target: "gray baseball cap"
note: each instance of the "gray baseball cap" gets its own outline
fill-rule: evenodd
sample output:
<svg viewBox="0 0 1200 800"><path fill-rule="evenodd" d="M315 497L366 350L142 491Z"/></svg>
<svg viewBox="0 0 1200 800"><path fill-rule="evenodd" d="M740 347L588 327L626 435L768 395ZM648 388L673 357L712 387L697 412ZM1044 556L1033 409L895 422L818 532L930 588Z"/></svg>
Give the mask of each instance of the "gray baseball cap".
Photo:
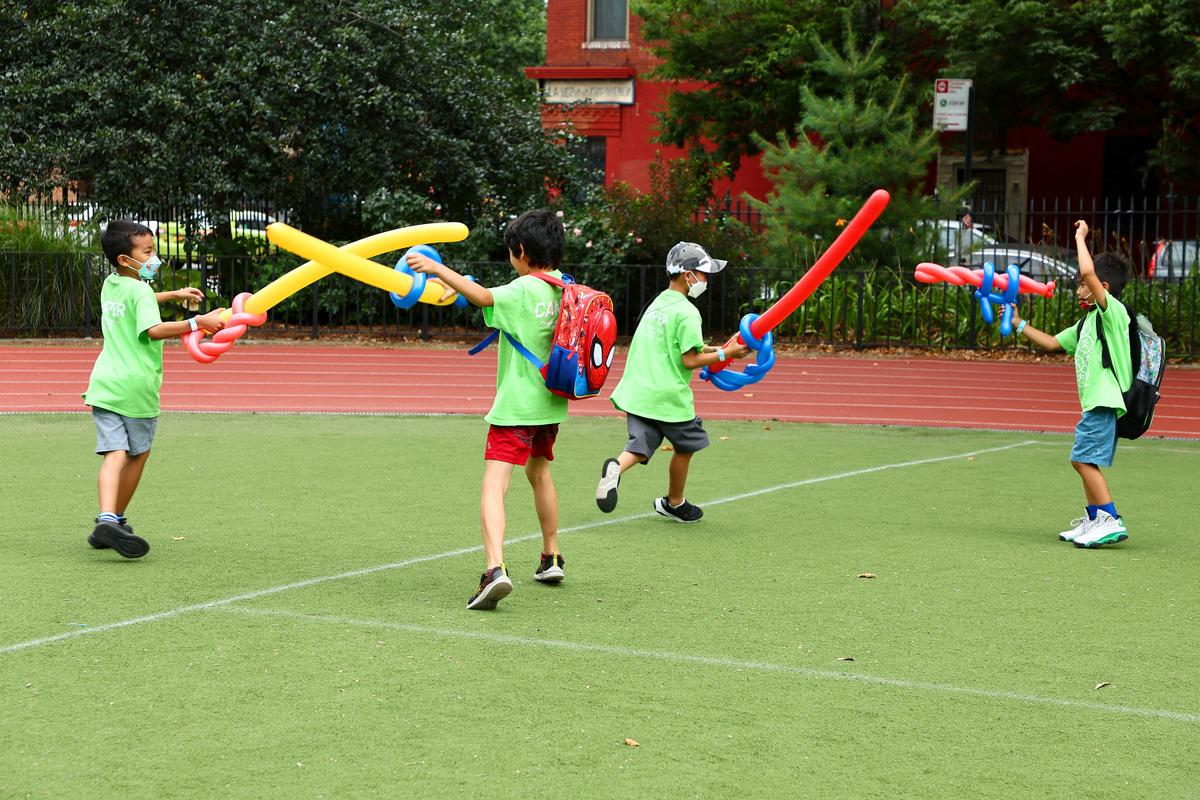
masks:
<svg viewBox="0 0 1200 800"><path fill-rule="evenodd" d="M666 268L669 275L677 275L689 271L695 271L711 274L719 272L726 266L727 261L712 258L702 246L691 242L679 242L670 249L666 261Z"/></svg>

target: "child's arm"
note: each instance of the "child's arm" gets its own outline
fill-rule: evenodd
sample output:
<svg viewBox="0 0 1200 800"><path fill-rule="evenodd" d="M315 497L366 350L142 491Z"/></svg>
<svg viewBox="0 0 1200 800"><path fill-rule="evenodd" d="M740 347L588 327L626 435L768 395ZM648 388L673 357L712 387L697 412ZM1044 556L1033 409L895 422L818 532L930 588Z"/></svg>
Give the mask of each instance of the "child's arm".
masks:
<svg viewBox="0 0 1200 800"><path fill-rule="evenodd" d="M711 366L729 360L734 360L742 358L750 352L750 348L741 342L737 342L722 352L720 348L711 346L705 346L702 352L691 350L684 352L681 357L682 364L686 369L693 370L707 366Z"/></svg>
<svg viewBox="0 0 1200 800"><path fill-rule="evenodd" d="M155 298L157 303L161 304L173 301L177 301L186 306L189 301L197 304L204 300L204 294L200 289L193 287L187 287L172 291L155 293Z"/></svg>
<svg viewBox="0 0 1200 800"><path fill-rule="evenodd" d="M1012 324L1014 328L1035 344L1043 349L1051 352L1062 351L1063 347L1056 337L1033 327L1020 318L1016 304L1013 304Z"/></svg>
<svg viewBox="0 0 1200 800"><path fill-rule="evenodd" d="M161 322L145 330L147 335L152 340L161 340L185 335L192 330L190 321L181 321ZM225 308L219 308L203 315L194 316L198 328L210 332L216 332L225 327L225 322L220 318Z"/></svg>
<svg viewBox="0 0 1200 800"><path fill-rule="evenodd" d="M1087 286L1096 305L1103 311L1107 309L1107 293L1102 284L1095 274L1094 263L1090 255L1086 241L1089 229L1087 223L1083 220L1079 220L1075 223L1076 229L1075 239L1078 251L1079 269L1081 279Z"/></svg>
<svg viewBox="0 0 1200 800"><path fill-rule="evenodd" d="M407 257L407 263L414 271L431 275L459 293L475 306L484 307L494 306L494 300L490 290L473 281L468 280L454 270L427 257L416 253L410 253Z"/></svg>

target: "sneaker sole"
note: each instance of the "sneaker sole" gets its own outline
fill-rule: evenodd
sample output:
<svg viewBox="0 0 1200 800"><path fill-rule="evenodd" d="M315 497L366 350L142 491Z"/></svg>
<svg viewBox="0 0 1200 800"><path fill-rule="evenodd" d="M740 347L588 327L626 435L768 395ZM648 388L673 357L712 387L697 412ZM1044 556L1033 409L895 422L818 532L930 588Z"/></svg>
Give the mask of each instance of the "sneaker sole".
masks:
<svg viewBox="0 0 1200 800"><path fill-rule="evenodd" d="M654 503L654 510L660 515L679 523L686 524L693 524L697 522L702 518L702 514L694 520L685 520L671 513L664 508L660 499L656 499Z"/></svg>
<svg viewBox="0 0 1200 800"><path fill-rule="evenodd" d="M1127 532L1115 532L1095 541L1086 543L1072 542L1077 547L1087 549L1095 549L1105 545L1118 543L1127 540L1128 536Z"/></svg>
<svg viewBox="0 0 1200 800"><path fill-rule="evenodd" d="M617 491L620 481L620 469L619 462L615 459L607 459L602 466L600 483L598 485L596 495L596 502L599 509L605 513L611 513L617 505ZM608 489L604 485L614 477L609 475L610 465L616 465L615 481Z"/></svg>
<svg viewBox="0 0 1200 800"><path fill-rule="evenodd" d="M548 569L544 572L534 574L534 579L542 583L553 584L559 583L564 579L565 575L561 568L556 566Z"/></svg>
<svg viewBox="0 0 1200 800"><path fill-rule="evenodd" d="M97 539L94 532L87 536L87 541L90 546L96 549L109 549L108 545L101 542Z"/></svg>
<svg viewBox="0 0 1200 800"><path fill-rule="evenodd" d="M149 552L150 546L147 541L135 535L126 533L113 525L99 525L88 538L90 544L98 549L111 548L127 559L134 559L142 557ZM101 547L97 547L96 542L100 543Z"/></svg>
<svg viewBox="0 0 1200 800"><path fill-rule="evenodd" d="M466 605L469 610L491 610L495 609L499 601L510 594L513 588L511 580L506 579L502 581L495 581L487 587L475 598Z"/></svg>

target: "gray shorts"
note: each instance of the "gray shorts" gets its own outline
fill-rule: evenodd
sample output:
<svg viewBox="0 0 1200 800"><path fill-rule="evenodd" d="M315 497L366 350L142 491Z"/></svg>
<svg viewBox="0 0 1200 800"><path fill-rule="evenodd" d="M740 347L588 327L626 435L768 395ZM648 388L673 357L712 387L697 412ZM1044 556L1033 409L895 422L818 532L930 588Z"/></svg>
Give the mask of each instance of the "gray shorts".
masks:
<svg viewBox="0 0 1200 800"><path fill-rule="evenodd" d="M676 453L687 454L702 450L709 445L708 437L702 426L702 420L698 417L686 422L676 423L664 422L627 413L628 440L624 450L633 454L645 457L647 463L661 444L664 437L671 443Z"/></svg>
<svg viewBox="0 0 1200 800"><path fill-rule="evenodd" d="M157 426L158 418L131 418L103 408L93 407L92 413L96 428L96 453L103 454L114 451L125 451L132 456L140 455L150 450Z"/></svg>

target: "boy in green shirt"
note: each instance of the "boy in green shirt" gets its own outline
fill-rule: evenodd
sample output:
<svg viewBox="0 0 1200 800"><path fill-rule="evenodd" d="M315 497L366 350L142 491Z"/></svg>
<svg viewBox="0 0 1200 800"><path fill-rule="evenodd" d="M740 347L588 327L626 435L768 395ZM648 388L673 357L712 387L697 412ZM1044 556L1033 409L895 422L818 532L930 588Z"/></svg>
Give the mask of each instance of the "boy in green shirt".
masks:
<svg viewBox="0 0 1200 800"><path fill-rule="evenodd" d="M486 567L477 590L468 601L467 609L490 610L514 588L503 561L503 544L506 526L505 501L514 466L523 466L532 489L543 540L541 559L533 578L544 583L562 582L564 561L557 548L558 500L550 469L559 424L567 418L567 400L548 391L541 373L509 341L507 336L500 336L495 401L485 418L490 425L485 448L480 513ZM503 237L517 278L508 284L488 289L466 279L454 270L415 252L408 256L408 264L416 271L433 275L484 310L484 323L509 335L544 362L548 357L558 317L561 290L534 276L537 272L561 279L558 269L566 246L562 223L552 212L543 209L526 212L510 222Z"/></svg>
<svg viewBox="0 0 1200 800"><path fill-rule="evenodd" d="M149 551L149 543L135 534L124 515L141 478L153 440L159 413L162 376L162 339L182 335L199 327L212 331L223 329L221 309L180 322L162 322L157 305L173 300L199 302L204 296L201 290L192 287L156 294L147 283L158 273L161 262L154 252L154 233L146 226L126 220L109 221L101 237L102 251L116 270L105 279L101 293L103 348L94 365L83 401L91 406L97 434L96 452L103 456L98 481L100 512L88 541L96 549L111 548L126 558L139 558Z"/></svg>
<svg viewBox="0 0 1200 800"><path fill-rule="evenodd" d="M1086 244L1088 226L1084 220L1076 221L1076 242L1079 258L1080 283L1076 290L1080 305L1087 313L1082 324L1070 327L1053 336L1034 328L1014 313L1017 331L1045 350L1073 354L1082 415L1075 432L1075 440L1071 455L1072 466L1081 477L1086 498L1085 515L1072 521L1071 528L1060 533L1058 538L1084 548L1096 548L1128 539L1128 531L1112 500L1101 466L1111 466L1116 449L1117 419L1126 412L1122 394L1133 381L1128 325L1130 314L1118 299L1126 283L1127 264L1122 257L1104 252L1093 261ZM1112 368L1105 368L1096 325L1102 326Z"/></svg>
<svg viewBox="0 0 1200 800"><path fill-rule="evenodd" d="M631 342L623 376L611 396L612 403L627 415L628 442L619 457L605 460L596 492L596 504L605 514L615 509L620 475L636 464L647 464L665 436L675 449L670 463L668 494L653 501L658 514L679 522L697 522L703 515L702 509L686 501L684 492L691 456L709 444L700 418L695 415L693 394L689 384L694 370L747 355L749 348L739 342L728 350L704 345L700 313L689 301L704 293L710 276L722 270L727 262L711 258L701 245L682 241L672 248L665 262L670 285L645 309Z"/></svg>

